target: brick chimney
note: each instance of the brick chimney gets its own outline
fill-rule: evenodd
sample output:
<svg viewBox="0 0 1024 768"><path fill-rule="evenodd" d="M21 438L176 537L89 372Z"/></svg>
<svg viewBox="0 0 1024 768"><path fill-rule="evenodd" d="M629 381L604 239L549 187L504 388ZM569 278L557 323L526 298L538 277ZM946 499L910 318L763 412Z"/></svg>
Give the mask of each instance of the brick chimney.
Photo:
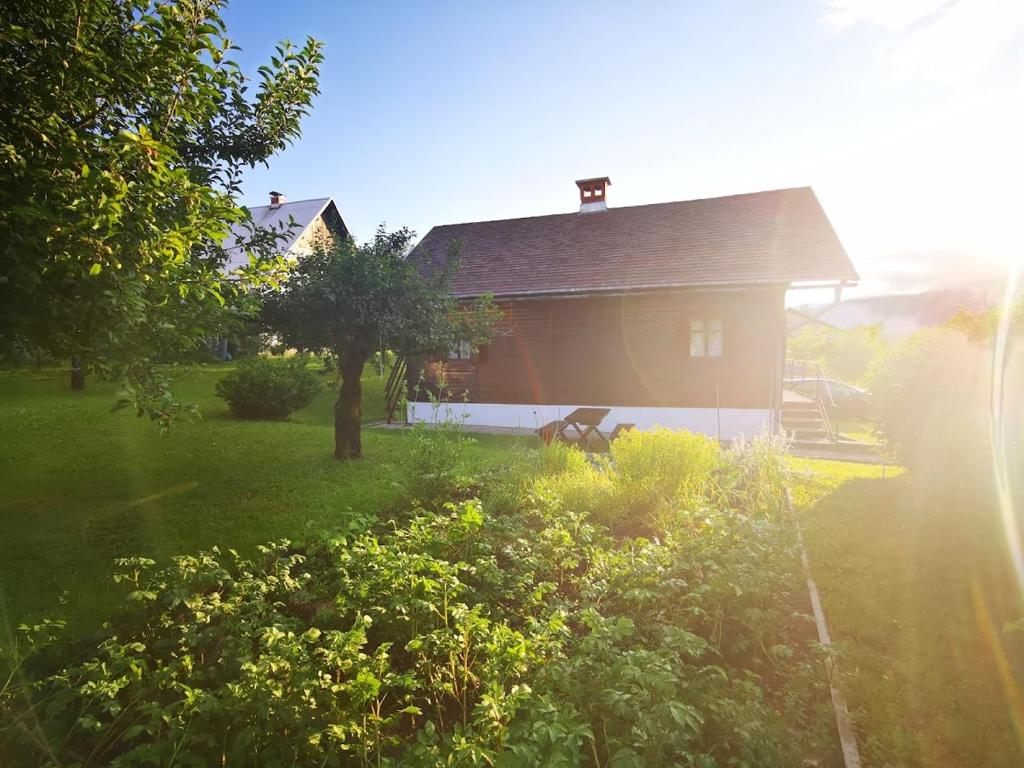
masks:
<svg viewBox="0 0 1024 768"><path fill-rule="evenodd" d="M607 187L611 185L610 177L598 177L596 178L580 179L575 182L579 189L580 195L580 213L607 210L606 198Z"/></svg>
<svg viewBox="0 0 1024 768"><path fill-rule="evenodd" d="M270 207L277 207L286 202L286 197L281 193L276 191L272 191L269 193L270 197Z"/></svg>

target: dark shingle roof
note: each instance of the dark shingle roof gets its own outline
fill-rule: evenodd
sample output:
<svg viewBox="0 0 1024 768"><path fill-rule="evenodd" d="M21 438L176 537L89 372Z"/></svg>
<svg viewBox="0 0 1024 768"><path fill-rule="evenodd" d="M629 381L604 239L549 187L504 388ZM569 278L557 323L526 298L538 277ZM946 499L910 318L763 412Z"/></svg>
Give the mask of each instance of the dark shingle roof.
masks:
<svg viewBox="0 0 1024 768"><path fill-rule="evenodd" d="M715 198L616 208L600 211L438 226L428 233L410 256L428 274L444 261L451 240L461 239L460 268L453 281L453 294L466 297L489 293L501 296L555 293L579 293L689 286L755 284L835 280L855 281L859 278L811 188L805 187Z"/></svg>

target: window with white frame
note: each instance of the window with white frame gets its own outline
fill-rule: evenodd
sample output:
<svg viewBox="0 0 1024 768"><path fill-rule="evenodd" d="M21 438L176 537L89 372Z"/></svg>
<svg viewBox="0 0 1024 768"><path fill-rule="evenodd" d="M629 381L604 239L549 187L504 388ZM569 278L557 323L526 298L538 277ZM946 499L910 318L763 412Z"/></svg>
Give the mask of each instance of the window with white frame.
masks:
<svg viewBox="0 0 1024 768"><path fill-rule="evenodd" d="M448 355L448 360L469 360L472 356L472 346L468 340L459 340L449 348Z"/></svg>
<svg viewBox="0 0 1024 768"><path fill-rule="evenodd" d="M723 325L721 319L693 319L690 323L690 356L694 358L712 357L717 358L722 356L723 346Z"/></svg>

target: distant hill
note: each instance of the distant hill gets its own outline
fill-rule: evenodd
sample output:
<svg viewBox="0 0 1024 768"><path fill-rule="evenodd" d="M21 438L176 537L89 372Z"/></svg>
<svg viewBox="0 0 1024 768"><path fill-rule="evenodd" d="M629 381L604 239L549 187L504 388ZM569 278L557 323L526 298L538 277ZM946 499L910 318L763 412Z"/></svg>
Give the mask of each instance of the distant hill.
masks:
<svg viewBox="0 0 1024 768"><path fill-rule="evenodd" d="M862 325L881 324L885 337L897 338L921 329L943 324L962 308L974 311L990 308L994 302L987 291L979 289L940 289L908 294L894 294L845 300L820 315L822 321L840 328L850 328ZM809 304L799 307L800 311L810 315L818 315L828 304Z"/></svg>

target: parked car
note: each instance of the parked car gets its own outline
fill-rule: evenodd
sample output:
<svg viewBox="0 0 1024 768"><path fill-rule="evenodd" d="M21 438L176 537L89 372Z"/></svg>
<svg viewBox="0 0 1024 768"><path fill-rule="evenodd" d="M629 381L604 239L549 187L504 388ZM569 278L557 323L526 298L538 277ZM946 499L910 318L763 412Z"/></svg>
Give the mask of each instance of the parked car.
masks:
<svg viewBox="0 0 1024 768"><path fill-rule="evenodd" d="M803 378L784 380L784 386L807 397L820 400L832 417L863 419L869 416L870 393L864 389L835 379Z"/></svg>

